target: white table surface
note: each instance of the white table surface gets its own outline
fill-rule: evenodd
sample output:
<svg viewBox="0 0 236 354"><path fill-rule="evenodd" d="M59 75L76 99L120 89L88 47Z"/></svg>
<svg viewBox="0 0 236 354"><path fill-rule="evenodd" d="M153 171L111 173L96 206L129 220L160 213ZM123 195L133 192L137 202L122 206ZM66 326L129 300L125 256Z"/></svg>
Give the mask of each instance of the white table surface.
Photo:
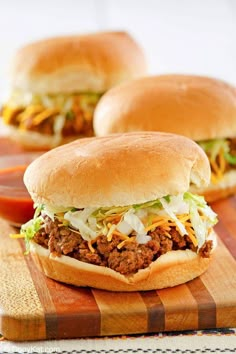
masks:
<svg viewBox="0 0 236 354"><path fill-rule="evenodd" d="M187 353L192 354L204 353L208 354L212 353L221 354L236 353L236 329L220 329L218 330L193 331L173 333L162 333L150 335L122 336L101 338L94 338L67 340L59 340L28 342L12 342L5 340L0 341L0 354L6 354L10 353L13 354L18 353L22 354L35 353L35 354L42 353L71 353L75 354L79 353L84 354L119 354L123 353L130 354L139 354L143 353L158 354L160 353L173 354Z"/></svg>

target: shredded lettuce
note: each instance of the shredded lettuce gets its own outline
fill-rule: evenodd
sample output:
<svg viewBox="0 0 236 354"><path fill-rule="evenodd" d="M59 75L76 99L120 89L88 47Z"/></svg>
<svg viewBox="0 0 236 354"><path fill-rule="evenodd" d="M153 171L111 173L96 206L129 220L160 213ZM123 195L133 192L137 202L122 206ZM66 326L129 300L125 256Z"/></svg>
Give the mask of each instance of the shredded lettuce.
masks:
<svg viewBox="0 0 236 354"><path fill-rule="evenodd" d="M96 219L101 220L107 217L107 216L118 215L122 215L130 209L130 206L124 206L126 207L122 207L102 208L97 208L92 214Z"/></svg>
<svg viewBox="0 0 236 354"><path fill-rule="evenodd" d="M213 211L207 204L204 198L190 193L185 193L184 196L185 201L189 204L190 212L190 218L192 226L193 226L198 243L198 249L200 249L203 245L205 243L209 227L214 225L217 221L217 215ZM201 214L206 216L207 218L205 220L201 218Z"/></svg>
<svg viewBox="0 0 236 354"><path fill-rule="evenodd" d="M43 210L43 205L39 205L35 204L34 206L35 210L34 215L34 219L35 219L40 215L42 210Z"/></svg>
<svg viewBox="0 0 236 354"><path fill-rule="evenodd" d="M26 223L21 226L21 230L20 233L24 236L26 249L25 254L28 254L30 249L30 241L34 238L35 234L39 231L42 226L42 222L43 220L42 216L37 216L36 218L32 219Z"/></svg>
<svg viewBox="0 0 236 354"><path fill-rule="evenodd" d="M212 226L216 224L217 222L217 214L212 210L210 206L208 206L206 201L205 201L204 197L200 196L187 192L184 195L184 200L190 204L195 205L195 206L201 213L207 217L212 225Z"/></svg>
<svg viewBox="0 0 236 354"><path fill-rule="evenodd" d="M11 96L8 101L8 105L12 107L24 106L33 105L42 105L47 108L52 108L56 107L65 113L70 111L73 105L74 99L79 99L82 109L86 109L92 105L96 104L101 96L101 93L93 93L87 92L79 93L57 94L51 95L53 94L44 94L42 95L38 94L34 94L27 92L23 92L20 90L14 90L11 94Z"/></svg>
<svg viewBox="0 0 236 354"><path fill-rule="evenodd" d="M146 234L144 225L143 224L138 216L134 214L134 209L130 209L127 213L125 213L124 217L124 221L135 231L139 234Z"/></svg>
<svg viewBox="0 0 236 354"><path fill-rule="evenodd" d="M217 156L220 152L220 150L223 150L224 153L228 153L229 151L229 142L225 139L214 139L210 140L197 142L210 157L214 162Z"/></svg>
<svg viewBox="0 0 236 354"><path fill-rule="evenodd" d="M137 234L136 237L136 242L139 244L145 244L149 241L151 240L151 236L147 235L148 234L143 235L141 234Z"/></svg>
<svg viewBox="0 0 236 354"><path fill-rule="evenodd" d="M192 199L189 200L190 210L190 218L192 225L194 229L198 244L198 249L200 249L203 245L205 242L207 234L207 230L205 226L204 222L201 218L199 213L197 205L194 203Z"/></svg>
<svg viewBox="0 0 236 354"><path fill-rule="evenodd" d="M165 198L161 198L161 203L163 207L165 213L170 216L170 217L176 224L178 228L181 235L183 236L188 234L188 233L185 227L179 220L176 215L176 210L178 210L180 206L180 204L184 203L183 198L183 196L180 196L176 197L172 197L170 201L171 202L167 202ZM173 203L172 201L173 198Z"/></svg>
<svg viewBox="0 0 236 354"><path fill-rule="evenodd" d="M230 155L230 150L229 141L226 139L213 139L211 140L198 142L198 143L202 148L209 156L211 160L215 161L217 156L219 155L220 151L223 151L224 157L227 162L232 165L236 165L236 156L231 154Z"/></svg>
<svg viewBox="0 0 236 354"><path fill-rule="evenodd" d="M88 219L92 213L93 213L95 208L86 208L80 211L69 211L65 213L64 218L65 220L69 221L70 225L80 232L81 235L84 240L89 241L95 238L97 235L96 231L91 228L91 225L89 227L88 220ZM90 218L90 222L91 224L91 219Z"/></svg>
<svg viewBox="0 0 236 354"><path fill-rule="evenodd" d="M119 232L120 232L124 234L129 235L133 230L132 226L124 220L120 221L117 226L116 224L115 227Z"/></svg>
<svg viewBox="0 0 236 354"><path fill-rule="evenodd" d="M151 237L147 235L146 231L145 230L145 226L137 215L135 215L135 211L132 207L124 216L124 220L136 233L136 239L137 243L142 244L144 244L151 240Z"/></svg>
<svg viewBox="0 0 236 354"><path fill-rule="evenodd" d="M217 216L207 204L204 198L187 192L176 196L168 196L152 201L131 206L114 207L86 208L82 209L72 208L63 209L46 206L38 206L36 210L34 219L22 226L21 233L25 235L27 250L29 247L29 242L40 228L43 224L43 216L46 215L52 220L58 219L63 225L68 226L79 232L84 240L89 241L102 234L109 238L115 230L116 230L128 236L136 236L136 241L143 245L151 239L147 233L146 228L150 226L157 217L167 216L170 221L175 223L178 230L182 236L189 235L183 220L177 216L181 215L188 215L198 243L198 250L203 245L207 238L209 229L217 222Z"/></svg>
<svg viewBox="0 0 236 354"><path fill-rule="evenodd" d="M146 208L150 207L160 209L162 208L162 204L161 204L160 200L153 200L155 201L151 201L140 204L136 204L132 206L135 210L140 210L138 209Z"/></svg>
<svg viewBox="0 0 236 354"><path fill-rule="evenodd" d="M236 165L236 156L233 155L228 152L227 151L224 155L225 158L228 163L232 165Z"/></svg>

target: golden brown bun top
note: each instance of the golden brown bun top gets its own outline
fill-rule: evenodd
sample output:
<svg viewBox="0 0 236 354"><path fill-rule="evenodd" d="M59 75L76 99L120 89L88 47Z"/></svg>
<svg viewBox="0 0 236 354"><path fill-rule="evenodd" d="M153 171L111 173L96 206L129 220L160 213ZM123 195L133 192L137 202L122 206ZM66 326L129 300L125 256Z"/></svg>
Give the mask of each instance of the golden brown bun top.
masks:
<svg viewBox="0 0 236 354"><path fill-rule="evenodd" d="M188 191L190 183L204 187L210 182L210 169L208 160L202 149L190 139L172 134L152 132L141 132L139 133L115 134L110 136L98 138L84 138L51 150L38 158L27 168L24 179L27 188L36 203L60 207L75 207L79 208L90 207L131 205L153 200L168 195L175 195Z"/></svg>
<svg viewBox="0 0 236 354"><path fill-rule="evenodd" d="M12 87L35 93L53 93L82 91L97 92L104 92L115 85L127 80L141 76L146 73L146 63L143 51L130 35L124 32L98 32L98 33L75 36L56 37L38 41L21 48L17 53L12 64Z"/></svg>
<svg viewBox="0 0 236 354"><path fill-rule="evenodd" d="M232 137L236 137L236 89L228 84L218 80L210 78L197 76L177 75L163 75L134 80L112 89L103 96L98 105L95 111L94 124L95 133L99 136L118 132L150 130L157 131L164 131L184 135L196 141L218 138Z"/></svg>

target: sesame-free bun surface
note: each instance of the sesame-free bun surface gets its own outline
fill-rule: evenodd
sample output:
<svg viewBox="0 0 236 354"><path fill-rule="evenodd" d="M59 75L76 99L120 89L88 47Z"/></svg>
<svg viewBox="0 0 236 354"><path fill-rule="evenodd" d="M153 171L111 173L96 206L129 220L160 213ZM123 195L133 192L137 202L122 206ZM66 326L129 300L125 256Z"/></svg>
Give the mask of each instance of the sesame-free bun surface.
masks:
<svg viewBox="0 0 236 354"><path fill-rule="evenodd" d="M35 262L39 268L47 276L55 280L79 286L87 286L106 290L117 291L141 291L166 288L175 286L184 283L193 279L200 275L207 270L212 259L213 252L209 258L202 258L196 253L190 250L184 250L170 251L160 257L146 268L139 271L133 275L129 276L125 276L107 267L99 266L79 261L68 256L64 256L56 257L46 249L32 241L30 245L31 253ZM214 249L216 245L216 234L212 232L211 237L213 241Z"/></svg>
<svg viewBox="0 0 236 354"><path fill-rule="evenodd" d="M193 141L185 137L167 133L149 132L136 132L124 134L116 134L104 137L80 139L52 150L39 157L27 168L24 178L27 189L36 203L50 205L54 207L78 207L76 208L111 206L124 206L154 200L163 196L180 194L188 190L191 183L202 188L208 184L210 179L210 168L208 160L202 149Z"/></svg>
<svg viewBox="0 0 236 354"><path fill-rule="evenodd" d="M97 33L74 36L57 37L41 40L22 47L16 54L12 63L11 78L12 87L25 91L42 94L46 93L89 92L103 92L120 82L141 76L146 73L146 63L143 51L131 36L124 32L99 32Z"/></svg>
<svg viewBox="0 0 236 354"><path fill-rule="evenodd" d="M101 136L112 133L132 131L164 131L184 135L196 141L236 136L236 89L230 85L216 79L198 76L182 75L163 75L143 78L131 81L120 85L110 90L103 96L95 110L94 121L94 128L96 135Z"/></svg>

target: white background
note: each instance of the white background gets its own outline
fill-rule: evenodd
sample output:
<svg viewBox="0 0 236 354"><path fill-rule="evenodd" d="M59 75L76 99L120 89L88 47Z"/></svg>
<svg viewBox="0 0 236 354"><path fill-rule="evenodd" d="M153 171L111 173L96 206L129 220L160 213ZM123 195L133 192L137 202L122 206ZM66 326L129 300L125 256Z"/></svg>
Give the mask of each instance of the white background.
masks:
<svg viewBox="0 0 236 354"><path fill-rule="evenodd" d="M81 33L102 30L128 30L144 48L147 56L151 73L185 73L202 74L223 79L236 85L236 0L0 0L0 96L7 86L7 70L10 59L17 48L28 42L48 36L64 34Z"/></svg>

